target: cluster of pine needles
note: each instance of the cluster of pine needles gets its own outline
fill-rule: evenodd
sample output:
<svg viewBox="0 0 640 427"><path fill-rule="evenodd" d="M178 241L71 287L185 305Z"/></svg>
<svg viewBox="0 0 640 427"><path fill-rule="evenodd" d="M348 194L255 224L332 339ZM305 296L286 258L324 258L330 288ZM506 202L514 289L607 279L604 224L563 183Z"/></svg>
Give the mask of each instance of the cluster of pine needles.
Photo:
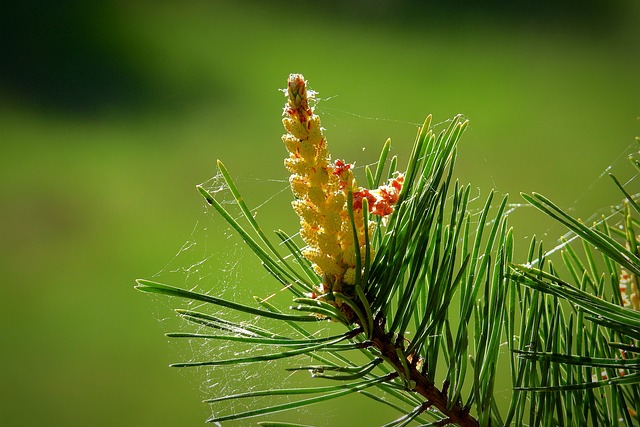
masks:
<svg viewBox="0 0 640 427"><path fill-rule="evenodd" d="M210 295L142 279L136 281L138 290L199 302L198 310L178 309L178 315L199 328L197 332L169 333L170 337L243 343L267 349L257 354L251 351L233 358L176 363L175 367L242 365L288 358L291 371L310 371L307 387L255 389L232 395L214 396L209 403L269 396L289 396L285 403L270 404L241 412L215 413L208 422L220 422L258 417L261 426L302 426L274 420L287 412L355 393L398 411L397 418L388 420L383 426L584 426L639 425L640 397L640 348L640 314L628 301L640 274L639 242L635 229L639 227L640 207L633 196L614 178L612 186L626 201L616 213L593 224L582 224L540 194L521 195L528 203L563 224L577 237L563 246L560 273L546 257L542 246L533 238L525 262L514 260L514 235L507 222L507 197L497 200L491 192L481 208L470 208L470 187L453 180L457 144L468 123L459 115L448 122L447 128L435 134L429 116L419 131L408 163L403 188L395 210L385 221L364 211L364 224L376 224L352 296L334 295L337 305L308 296L321 280L293 237L280 229L271 240L257 222L222 162L217 165L244 218L236 219L203 185L197 188L207 202L237 232L275 281L292 293L292 306L279 307L257 297L253 307ZM365 168L369 187L374 189L398 167L388 143L384 145L375 170ZM273 330L248 322L227 320L206 307L267 319L278 324ZM317 322L342 323L344 331L330 336L317 336ZM510 382L510 398L496 398L496 380L505 381ZM329 381L313 384L319 378ZM631 161L640 170L639 161Z"/></svg>

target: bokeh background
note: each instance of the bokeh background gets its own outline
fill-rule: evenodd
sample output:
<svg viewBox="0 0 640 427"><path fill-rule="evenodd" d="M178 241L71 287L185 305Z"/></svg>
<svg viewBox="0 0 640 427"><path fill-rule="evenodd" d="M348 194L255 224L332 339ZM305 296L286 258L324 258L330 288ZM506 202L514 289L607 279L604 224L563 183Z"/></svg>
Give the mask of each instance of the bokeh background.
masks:
<svg viewBox="0 0 640 427"><path fill-rule="evenodd" d="M199 251L182 258L184 243L196 242L216 255L207 261L208 277L197 286L254 295L253 278L265 275L256 262L245 260L243 248L205 207L194 186L215 175L215 159L224 159L250 204L258 206L260 219L294 233L297 221L289 211L280 122L286 78L290 72L302 72L319 95L318 107L333 155L363 165L374 161L383 141L389 136L403 164L419 123L431 112L437 124L460 112L472 122L460 146L457 173L462 182L470 182L484 196L493 188L520 204L519 191L539 191L581 217L605 212L620 199L605 174L609 167L624 179L630 177L625 157L636 149L633 138L639 134L640 9L634 0L441 2L402 0L303 2L222 1L22 1L3 6L0 16L0 270L2 345L0 356L0 418L5 426L197 426L210 414L198 377L167 368L182 355L165 337L171 306L132 290L135 277L163 277L177 271L177 286L188 282L183 273L204 257ZM364 410L337 403L308 411L317 425L365 425L389 421L388 413L358 399ZM520 207L511 216L522 247L534 233L552 245L563 231L529 208Z"/></svg>

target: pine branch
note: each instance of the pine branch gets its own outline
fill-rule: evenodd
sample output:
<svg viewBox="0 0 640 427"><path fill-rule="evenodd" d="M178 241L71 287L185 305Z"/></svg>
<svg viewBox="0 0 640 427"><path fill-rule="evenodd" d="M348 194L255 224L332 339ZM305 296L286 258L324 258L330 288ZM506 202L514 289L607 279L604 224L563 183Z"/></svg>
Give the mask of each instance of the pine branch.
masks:
<svg viewBox="0 0 640 427"><path fill-rule="evenodd" d="M208 421L237 420L300 408L356 392L399 411L402 415L384 426L431 425L485 426L498 425L609 425L621 419L628 426L638 422L632 411L640 400L640 369L637 362L640 337L639 295L640 245L635 230L640 225L640 206L618 180L613 181L629 200L621 227L613 227L605 221L590 227L575 219L538 193L525 197L528 202L570 228L584 241L582 255L568 244L561 255L570 277L566 279L544 258L542 248L533 238L526 267L513 262L513 235L507 224L507 198L496 203L493 192L474 213L470 188L453 180L457 144L468 122L457 115L438 134L431 129L430 115L420 128L404 174L397 172L397 157L390 157L390 141L385 142L376 169L364 168L369 189L358 186L350 163L332 159L304 77L294 74L289 77L283 123L287 133L282 137L289 156L285 161L294 198L292 206L300 218L300 239L277 230L281 245L273 244L262 230L222 162L217 165L243 217L235 218L204 186L197 186L207 203L235 229L277 282L292 293L292 307L282 309L259 297L255 307L146 280L137 281L138 290L184 299L280 323L277 333L256 325L226 320L204 312L178 309L178 314L194 326L214 333L172 332L170 337L251 344L270 350L234 354L232 358L173 364L179 367L237 365L281 359L293 361L288 371L310 370L312 376L335 381L332 386L260 390L209 399L212 403L230 399L286 394L299 400L213 417ZM502 417L493 391L502 361L507 361L514 391L506 416ZM316 337L313 322L326 319L345 325L346 333ZM268 422L263 425L283 426L287 423ZM629 285L626 297L620 291Z"/></svg>
<svg viewBox="0 0 640 427"><path fill-rule="evenodd" d="M564 225L580 239L575 241L582 244L582 254L573 246L580 246L563 240L561 256L568 272L566 279L545 258L541 246L535 258L533 247L527 265L512 265L510 277L525 288L520 300L520 312L524 316L523 327L537 329L534 334L522 333L520 347L512 349L517 356L518 376L514 383L516 395L522 392L531 396L531 420L552 420L562 425L573 423L580 425L615 425L637 426L640 397L640 359L636 350L640 341L640 321L637 279L640 268L638 237L634 229L638 223L638 203L616 178L612 179L626 200L616 214L589 226L574 218L548 199L538 194L524 195L525 199L538 209ZM517 412L523 414L524 403L513 400L510 410L510 417ZM565 403L554 408L551 401ZM620 222L610 223L614 217L622 218Z"/></svg>
<svg viewBox="0 0 640 427"><path fill-rule="evenodd" d="M477 327L475 343L479 361L473 365L474 391L465 405L461 393L467 364L468 324L479 311L494 312L505 295L498 291L507 255L498 256L496 265L491 263L493 249L504 244L507 230L502 215L507 199L503 200L482 251L481 247L492 196L487 200L472 238L468 211L469 187L455 186L453 199L448 198L457 143L468 122L458 115L436 136L430 128L430 115L420 129L404 176L396 171L397 157L389 159L387 184L380 185L391 144L385 142L376 171L366 170L371 190L357 186L350 165L340 160L331 163L319 118L313 113L303 76L290 75L284 123L288 133L282 138L291 156L284 162L292 174L293 205L301 220L301 236L307 245L301 249L284 231L275 232L291 255L282 256L262 231L224 165L218 161L218 167L249 227L242 226L204 186L196 187L206 200L239 234L273 277L294 294L292 310L310 315L287 314L265 301L258 301L263 308L256 308L146 280L138 280L138 290L193 300L286 323L303 338L287 337L248 325L229 322L207 314L182 310L178 313L191 323L223 332L214 334L172 333L173 338L223 340L283 347L263 355L241 354L228 359L178 363L175 367L238 365L307 355L322 364L307 366L318 377L336 380L361 380L353 384L337 386L321 396L234 414L212 417L212 421L239 419L311 405L373 385L413 408L389 425L406 425L426 411L437 419L432 425L488 426L493 406L492 388L495 370L483 368L494 364L498 354L494 348L502 330L501 321ZM346 334L315 340L302 322L329 318L348 327ZM449 305L461 285L463 314L454 340L448 319ZM452 363L442 389L434 385L437 360L443 350ZM340 352L356 350L371 361L364 365L355 364ZM483 286L492 304L474 304L475 297ZM449 340L445 349L439 335L446 325ZM475 400L482 422L469 414ZM416 329L412 341L404 339L410 324ZM453 397L447 394L451 382L455 385ZM377 395L367 392L362 394L380 402ZM296 389L292 394L302 394L311 389ZM473 254L467 252L469 241L473 243ZM382 371L383 376L374 376L374 370ZM340 344L345 338L354 344ZM209 399L215 402L228 397Z"/></svg>

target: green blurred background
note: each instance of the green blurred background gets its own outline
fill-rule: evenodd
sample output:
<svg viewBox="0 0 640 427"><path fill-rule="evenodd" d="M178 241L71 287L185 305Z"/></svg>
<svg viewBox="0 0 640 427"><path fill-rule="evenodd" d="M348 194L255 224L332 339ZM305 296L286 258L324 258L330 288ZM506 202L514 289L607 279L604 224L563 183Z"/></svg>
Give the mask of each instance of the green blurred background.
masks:
<svg viewBox="0 0 640 427"><path fill-rule="evenodd" d="M460 148L457 174L485 195L492 187L520 204L519 191L539 191L581 217L605 211L620 198L604 174L608 167L626 179L626 155L636 149L632 139L639 134L640 7L632 0L506 2L431 2L386 0L343 2L336 0L316 5L278 1L88 2L79 0L54 3L30 0L4 7L0 21L0 142L0 225L3 341L0 359L0 418L5 426L200 426L210 411L199 399L217 392L202 391L198 375L184 375L166 366L184 355L162 335L171 325L171 305L133 291L135 277L176 277L175 285L192 284L185 270L213 253L196 282L200 288L229 293L230 287L238 298L271 292L254 289L264 273L213 214L206 211L193 186L215 175L215 159L223 158L252 206L267 202L257 212L262 221L294 233L298 225L290 211L280 138L284 87L289 72L302 72L321 98L318 106L333 155L362 165L375 161L382 142L390 136L403 164L419 123L431 112L436 123L462 112L472 121ZM337 403L304 412L318 425L354 425L374 425L391 420L389 412L373 405L362 411ZM511 217L522 246L533 233L553 244L563 231L527 207L515 209ZM179 251L185 242L196 242L205 252ZM278 373L266 376L272 384Z"/></svg>

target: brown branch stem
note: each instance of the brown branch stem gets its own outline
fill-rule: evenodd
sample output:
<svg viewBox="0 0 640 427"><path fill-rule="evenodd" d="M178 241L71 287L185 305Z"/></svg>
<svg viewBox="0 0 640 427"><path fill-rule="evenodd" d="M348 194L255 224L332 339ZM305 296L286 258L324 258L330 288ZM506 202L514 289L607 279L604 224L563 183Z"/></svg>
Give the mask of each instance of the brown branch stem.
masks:
<svg viewBox="0 0 640 427"><path fill-rule="evenodd" d="M384 321L381 319L375 323L371 341L384 357L388 361L393 364L396 370L403 376L407 366L409 371L409 376L408 380L415 385L410 391L417 393L425 398L425 405L435 407L443 414L447 417L444 421L442 425L446 425L455 424L462 427L479 427L479 422L462 406L461 402L455 402L452 406L447 397L447 385L445 384L441 390L436 387L432 380L425 375L416 368L416 364L407 359L401 361L398 355L397 349L399 348L392 336L385 332L384 327Z"/></svg>

